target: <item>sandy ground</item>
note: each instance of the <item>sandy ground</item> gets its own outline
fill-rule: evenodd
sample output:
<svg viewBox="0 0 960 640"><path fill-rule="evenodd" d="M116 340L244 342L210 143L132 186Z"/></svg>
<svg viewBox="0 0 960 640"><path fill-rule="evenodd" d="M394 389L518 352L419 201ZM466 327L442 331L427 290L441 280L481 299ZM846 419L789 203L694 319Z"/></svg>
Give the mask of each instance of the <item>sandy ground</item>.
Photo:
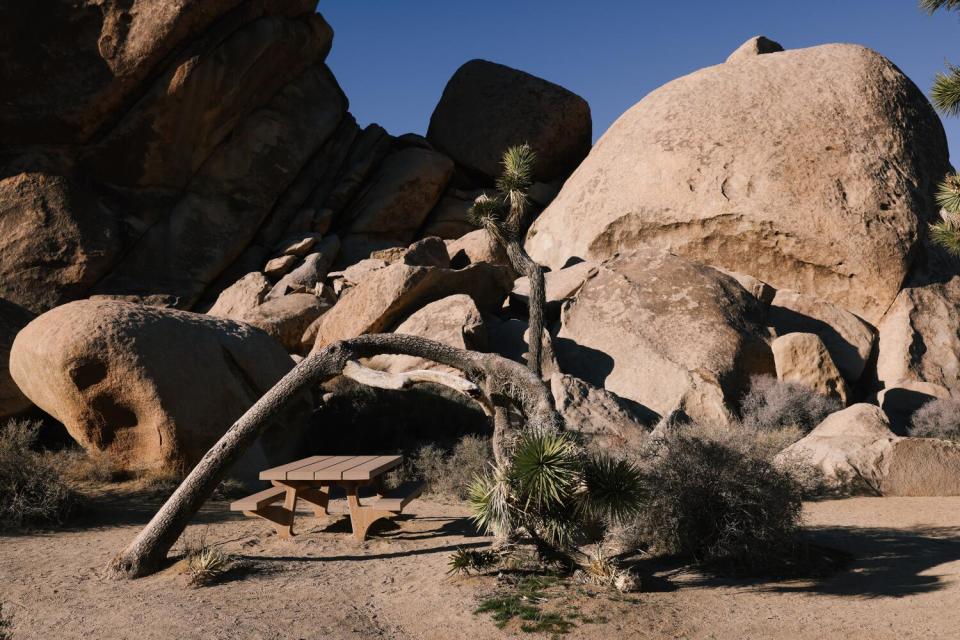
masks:
<svg viewBox="0 0 960 640"><path fill-rule="evenodd" d="M0 537L0 600L14 617L13 640L49 638L122 639L413 638L439 639L531 637L515 629L498 630L487 614L473 615L479 600L496 586L494 577L451 578L444 574L449 555L457 546L482 547L487 543L464 521L464 507L421 499L410 505L411 514L362 545L352 542L344 519L302 520L301 535L289 541L278 540L265 523L227 512L226 503L209 503L186 533L189 540L202 537L247 560L248 569L234 573L224 584L192 589L175 567L155 576L131 582L110 582L101 577L102 566L133 536L158 503L114 498L69 530L50 534ZM855 554L850 568L819 581L717 581L682 568L665 568L647 583L652 590L627 599L598 593L587 599L570 589L582 612L606 621L577 625L568 638L844 638L960 638L960 498L860 498L807 504L806 521L813 541Z"/></svg>

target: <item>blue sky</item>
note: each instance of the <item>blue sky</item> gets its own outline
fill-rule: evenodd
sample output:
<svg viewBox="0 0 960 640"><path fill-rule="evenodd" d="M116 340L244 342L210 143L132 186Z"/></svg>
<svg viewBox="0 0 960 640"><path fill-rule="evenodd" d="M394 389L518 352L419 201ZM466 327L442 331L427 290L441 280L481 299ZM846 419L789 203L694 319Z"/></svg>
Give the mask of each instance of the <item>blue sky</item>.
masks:
<svg viewBox="0 0 960 640"><path fill-rule="evenodd" d="M328 61L351 102L351 109L361 124L377 122L395 135L407 132L425 133L429 118L447 80L464 61L480 57L518 68L562 85L584 97L591 105L595 140L622 113L650 91L676 77L721 61L747 38L762 33L790 49L831 42L850 42L868 46L887 56L927 93L933 77L947 59L960 64L960 15L941 11L931 16L918 8L916 0L761 0L661 2L618 0L569 1L565 0L321 0L318 8L335 30L334 47ZM944 120L952 151L960 148L960 119Z"/></svg>

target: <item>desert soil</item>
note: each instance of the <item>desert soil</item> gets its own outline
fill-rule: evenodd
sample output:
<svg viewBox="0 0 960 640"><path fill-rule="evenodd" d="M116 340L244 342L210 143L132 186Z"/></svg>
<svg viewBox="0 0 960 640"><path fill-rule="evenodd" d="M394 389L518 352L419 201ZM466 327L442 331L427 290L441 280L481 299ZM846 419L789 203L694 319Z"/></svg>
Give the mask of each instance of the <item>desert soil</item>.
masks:
<svg viewBox="0 0 960 640"><path fill-rule="evenodd" d="M48 638L121 639L415 638L470 639L529 637L514 625L500 631L487 614L473 614L478 602L496 588L497 577L450 577L445 574L450 553L460 546L480 548L489 542L470 528L463 505L419 499L409 509L411 516L381 529L363 545L352 542L344 518L301 519L300 536L280 541L265 523L230 513L224 502L209 502L185 534L195 544L201 537L244 559L245 567L230 574L222 584L191 589L179 565L155 576L131 582L111 582L101 577L102 568L151 515L158 501L113 495L102 497L97 508L64 532L0 537L0 601L13 617L13 640ZM806 504L804 517L813 542L854 554L848 569L815 581L717 580L683 567L663 567L645 581L649 590L627 598L570 587L565 601L596 622L578 624L566 638L844 638L957 638L960 627L960 498L856 498Z"/></svg>

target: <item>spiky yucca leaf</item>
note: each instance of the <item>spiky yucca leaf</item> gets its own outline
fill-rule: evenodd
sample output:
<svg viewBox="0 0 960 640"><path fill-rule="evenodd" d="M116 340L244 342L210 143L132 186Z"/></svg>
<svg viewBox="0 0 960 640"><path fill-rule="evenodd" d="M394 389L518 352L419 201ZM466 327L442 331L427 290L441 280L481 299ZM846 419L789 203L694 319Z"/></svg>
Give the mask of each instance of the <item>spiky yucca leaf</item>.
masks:
<svg viewBox="0 0 960 640"><path fill-rule="evenodd" d="M942 182L938 185L938 189L936 195L936 202L940 207L950 213L960 213L960 175L954 174L948 174Z"/></svg>
<svg viewBox="0 0 960 640"><path fill-rule="evenodd" d="M960 115L960 68L948 64L947 70L936 74L931 92L931 98L935 106L944 113L951 116Z"/></svg>
<svg viewBox="0 0 960 640"><path fill-rule="evenodd" d="M480 194L475 200L468 213L468 219L473 226L481 227L485 227L491 222L497 226L502 224L506 216L505 203L499 198L491 197L486 194Z"/></svg>
<svg viewBox="0 0 960 640"><path fill-rule="evenodd" d="M510 147L503 153L502 164L504 168L502 175L497 179L496 184L498 190L505 195L510 196L514 193L522 194L525 198L526 193L533 184L533 171L536 161L536 154L527 143Z"/></svg>
<svg viewBox="0 0 960 640"><path fill-rule="evenodd" d="M950 253L956 256L960 256L960 214L942 211L941 216L942 220L938 223L929 225L929 230L931 238L935 243L941 246Z"/></svg>
<svg viewBox="0 0 960 640"><path fill-rule="evenodd" d="M516 444L513 456L511 474L512 484L517 487L521 504L525 510L545 511L566 506L571 502L573 493L580 481L580 469L579 450L575 442L565 433L536 433L528 431L522 434Z"/></svg>
<svg viewBox="0 0 960 640"><path fill-rule="evenodd" d="M949 10L954 10L960 8L960 0L920 0L920 7L932 13L942 8Z"/></svg>
<svg viewBox="0 0 960 640"><path fill-rule="evenodd" d="M642 508L645 494L642 471L627 460L619 460L603 453L589 457L584 464L583 471L585 491L579 494L579 506L584 515L597 519L605 518L617 523L622 523L637 515Z"/></svg>
<svg viewBox="0 0 960 640"><path fill-rule="evenodd" d="M506 473L498 467L493 467L489 473L475 477L468 489L468 501L473 512L472 518L482 530L496 535L510 530L512 522L511 506L510 502L511 492Z"/></svg>

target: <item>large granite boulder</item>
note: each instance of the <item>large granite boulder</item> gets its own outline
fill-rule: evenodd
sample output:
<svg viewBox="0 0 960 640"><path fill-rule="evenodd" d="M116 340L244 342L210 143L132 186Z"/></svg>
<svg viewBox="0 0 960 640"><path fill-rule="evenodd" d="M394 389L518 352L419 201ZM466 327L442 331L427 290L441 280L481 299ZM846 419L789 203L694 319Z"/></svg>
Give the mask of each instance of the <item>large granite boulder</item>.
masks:
<svg viewBox="0 0 960 640"><path fill-rule="evenodd" d="M589 275L572 300L563 306L555 347L561 370L664 415L679 408L692 418L716 422L728 422L739 399L748 388L750 376L773 372L773 361L762 325L764 309L760 303L732 278L716 270L675 255L652 249L640 249L608 260Z"/></svg>
<svg viewBox="0 0 960 640"><path fill-rule="evenodd" d="M10 354L10 374L29 400L64 424L71 436L86 449L102 452L119 468L132 470L157 469L181 472L189 470L232 423L294 366L283 348L267 335L250 326L210 316L110 300L74 301L39 316L18 334ZM240 465L246 470L268 462L279 463L298 454L309 403L304 399L292 402Z"/></svg>
<svg viewBox="0 0 960 640"><path fill-rule="evenodd" d="M546 182L566 178L587 154L591 147L592 127L589 105L583 99L564 88L521 71L488 61L478 59L467 62L456 71L449 81L431 117L427 137L434 146L451 156L458 164L491 180L500 174L502 153L510 146L528 143L537 154L535 179Z"/></svg>
<svg viewBox="0 0 960 640"><path fill-rule="evenodd" d="M895 298L918 252L926 224L938 216L931 194L949 167L945 136L940 121L921 91L888 60L867 48L851 45L825 45L811 48L758 55L706 68L671 82L648 95L614 122L529 231L526 247L534 259L556 270L574 256L599 261L643 243L764 280L772 285L822 297L876 324Z"/></svg>
<svg viewBox="0 0 960 640"><path fill-rule="evenodd" d="M805 437L778 454L776 462L789 465L806 464L819 470L829 485L842 490L888 496L939 496L960 495L960 444L936 439L899 437L892 432L887 418L879 407L869 404L856 404L829 416Z"/></svg>
<svg viewBox="0 0 960 640"><path fill-rule="evenodd" d="M18 332L24 328L34 317L32 313L16 304L0 298L0 418L14 415L25 410L31 406L31 402L22 392L12 378L9 371L9 359L11 347Z"/></svg>

